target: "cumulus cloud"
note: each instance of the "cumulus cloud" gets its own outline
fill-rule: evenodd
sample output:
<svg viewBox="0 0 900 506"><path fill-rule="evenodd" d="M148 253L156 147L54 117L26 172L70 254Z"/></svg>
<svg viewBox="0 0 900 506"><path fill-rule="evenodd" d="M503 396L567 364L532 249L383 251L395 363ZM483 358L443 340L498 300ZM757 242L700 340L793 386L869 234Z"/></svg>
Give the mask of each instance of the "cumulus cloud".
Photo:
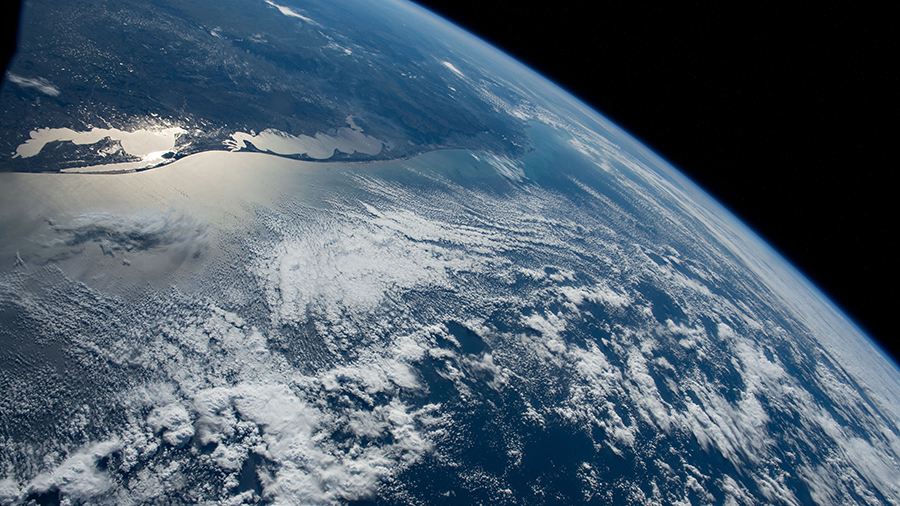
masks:
<svg viewBox="0 0 900 506"><path fill-rule="evenodd" d="M184 445L189 442L194 435L194 427L190 416L184 406L178 403L174 403L166 406L156 408L148 418L148 422L153 428L154 432L163 432L163 440L173 446L179 447Z"/></svg>
<svg viewBox="0 0 900 506"><path fill-rule="evenodd" d="M265 292L280 321L286 323L305 321L308 308L334 315L346 310L358 313L371 311L391 292L416 288L448 288L452 273L477 269L493 260L474 253L464 254L444 244L458 240L464 245L483 243L479 237L470 238L460 234L442 235L442 225L414 215L383 211L368 206L368 215L340 223L315 217L301 223L296 230L287 229L284 238L275 244L261 248L253 264L253 272L264 281Z"/></svg>
<svg viewBox="0 0 900 506"><path fill-rule="evenodd" d="M117 440L112 440L91 444L69 456L58 466L50 472L43 473L34 478L28 485L28 494L41 494L56 490L74 501L83 502L104 494L112 488L113 484L108 473L100 469L99 464L100 460L121 449L121 442Z"/></svg>
<svg viewBox="0 0 900 506"><path fill-rule="evenodd" d="M447 189L443 197L424 196L361 171L344 180L355 186L314 209L299 205L261 211L257 225L271 233L239 244L244 263L220 266L228 283L243 275L265 296L257 305L226 308L218 298L154 292L153 303L136 306L110 299L94 304L83 303L84 289L66 306L62 282L54 285L53 296L27 293L29 271L0 279L0 300L44 322L92 322L95 333L66 332L79 356L146 373L133 389L120 392L123 427L111 427L115 438L66 453L36 477L0 482L0 498L54 490L75 501L103 493L137 502L182 491L193 483L179 468L201 469L223 504L263 499L274 504L338 504L394 491L396 474L425 461L454 470L466 484L489 483L492 491L514 490L499 471L467 467L465 446L484 434L472 434L473 417L489 421L502 437L489 441L513 466L537 465L519 436L525 423L535 439L562 429L589 442L580 457L608 462L607 450L616 454L623 473L660 476L647 490L613 489L621 484L604 480L603 464L593 461L576 465L587 498L620 492L638 502L710 501L717 489L727 501L751 503L750 489L774 502L799 503L785 473L807 482L815 501L838 503L854 498L855 490L896 496L898 439L891 420L872 406L840 367L805 356L796 339L785 339L762 301L743 301L700 289L648 264L620 241L609 247L584 229L604 230L606 216L559 203L563 197L541 194L542 215L528 214L538 187L500 198L456 187L436 176L429 182ZM155 251L198 236L190 221L96 213L81 216L58 230L72 247L102 239L109 250ZM684 310L679 322L657 319L639 291L649 277ZM725 476L705 464L720 458L747 473ZM697 261L694 268L712 280L718 267ZM110 476L130 472L127 489ZM588 250L572 254L582 241L595 241ZM329 345L340 336L349 337L344 348ZM717 458L685 458L699 450ZM286 345L309 346L298 353L285 351ZM107 457L119 467L103 469Z"/></svg>

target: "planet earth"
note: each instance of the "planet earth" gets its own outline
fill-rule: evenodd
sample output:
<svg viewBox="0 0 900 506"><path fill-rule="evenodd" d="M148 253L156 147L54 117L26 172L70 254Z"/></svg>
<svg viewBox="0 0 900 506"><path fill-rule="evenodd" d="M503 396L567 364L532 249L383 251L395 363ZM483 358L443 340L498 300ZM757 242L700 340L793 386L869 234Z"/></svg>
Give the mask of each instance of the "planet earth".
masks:
<svg viewBox="0 0 900 506"><path fill-rule="evenodd" d="M376 504L900 504L900 370L850 319L778 253L678 170L578 99L484 42L414 4L399 0L119 0L33 0L24 4L20 45L0 90L0 504L155 504L263 505Z"/></svg>

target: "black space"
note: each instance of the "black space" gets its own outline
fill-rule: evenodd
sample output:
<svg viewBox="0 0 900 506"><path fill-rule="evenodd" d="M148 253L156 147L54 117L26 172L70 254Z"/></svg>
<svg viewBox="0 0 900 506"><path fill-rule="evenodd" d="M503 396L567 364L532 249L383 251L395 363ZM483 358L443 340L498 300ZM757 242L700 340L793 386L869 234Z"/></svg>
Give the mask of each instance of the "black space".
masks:
<svg viewBox="0 0 900 506"><path fill-rule="evenodd" d="M0 62L3 65L4 73L14 53L17 42L21 5L21 1L9 1L6 10L7 14L3 16L2 26L0 24L0 46Z"/></svg>
<svg viewBox="0 0 900 506"><path fill-rule="evenodd" d="M502 49L584 100L649 146L720 200L795 264L895 358L900 356L893 319L898 255L889 242L898 229L894 203L897 135L898 37L888 22L895 17L885 8L835 3L721 3L565 2L510 2L482 0L475 2L419 2Z"/></svg>

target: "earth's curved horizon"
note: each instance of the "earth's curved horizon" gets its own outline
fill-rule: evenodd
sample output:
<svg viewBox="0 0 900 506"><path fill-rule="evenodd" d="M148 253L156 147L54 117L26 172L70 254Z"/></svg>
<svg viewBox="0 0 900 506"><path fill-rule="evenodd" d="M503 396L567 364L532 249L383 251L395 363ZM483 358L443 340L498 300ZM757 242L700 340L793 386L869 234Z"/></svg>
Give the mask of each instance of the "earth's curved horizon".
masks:
<svg viewBox="0 0 900 506"><path fill-rule="evenodd" d="M671 165L573 96L462 30L408 2L170 1L72 4L56 0L26 5L19 53L0 89L0 144L9 155L0 159L0 274L0 504L745 504L900 504L900 368L815 286L744 224Z"/></svg>

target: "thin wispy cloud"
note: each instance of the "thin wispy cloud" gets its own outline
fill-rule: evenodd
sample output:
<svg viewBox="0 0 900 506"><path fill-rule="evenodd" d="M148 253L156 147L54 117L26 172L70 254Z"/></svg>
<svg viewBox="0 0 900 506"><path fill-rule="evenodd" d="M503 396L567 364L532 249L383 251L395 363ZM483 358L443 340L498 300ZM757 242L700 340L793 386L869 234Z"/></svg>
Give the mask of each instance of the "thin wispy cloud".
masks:
<svg viewBox="0 0 900 506"><path fill-rule="evenodd" d="M59 96L61 92L59 88L44 78L28 78L20 76L7 72L6 76L9 81L23 88L33 88L49 96Z"/></svg>

